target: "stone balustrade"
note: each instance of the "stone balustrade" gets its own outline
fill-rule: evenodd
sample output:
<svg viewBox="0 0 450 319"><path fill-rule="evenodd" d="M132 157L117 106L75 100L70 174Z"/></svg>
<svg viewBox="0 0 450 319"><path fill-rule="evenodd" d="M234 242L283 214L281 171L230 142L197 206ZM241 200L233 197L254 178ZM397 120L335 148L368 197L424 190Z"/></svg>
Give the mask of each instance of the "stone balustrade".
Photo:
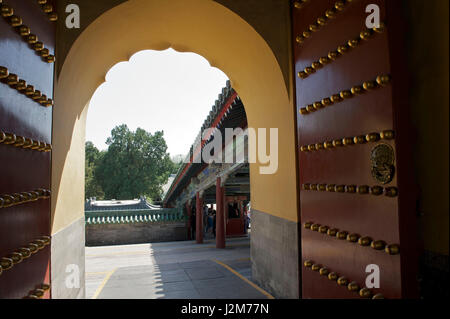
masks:
<svg viewBox="0 0 450 319"><path fill-rule="evenodd" d="M163 209L155 210L151 209L129 210L120 210L112 211L108 210L102 211L85 211L85 219L86 225L101 224L123 224L146 223L171 222L177 222L184 221L185 217L181 209L174 208L172 209Z"/></svg>

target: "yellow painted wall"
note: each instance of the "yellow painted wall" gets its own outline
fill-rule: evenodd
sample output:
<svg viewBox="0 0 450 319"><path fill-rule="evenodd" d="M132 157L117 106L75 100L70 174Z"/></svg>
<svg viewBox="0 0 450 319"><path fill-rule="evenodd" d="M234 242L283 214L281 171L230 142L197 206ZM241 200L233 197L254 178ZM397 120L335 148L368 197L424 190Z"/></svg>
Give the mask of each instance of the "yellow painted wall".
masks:
<svg viewBox="0 0 450 319"><path fill-rule="evenodd" d="M130 0L106 12L85 29L72 46L64 62L55 87L52 189L54 194L52 199L53 233L65 227L73 221L82 217L84 209L84 148L87 105L95 90L104 80L107 71L118 62L127 61L136 52L147 49L162 50L171 47L176 50L194 52L203 56L214 66L225 72L242 99L246 109L249 126L257 128L279 128L279 171L273 175L259 175L258 164L251 165L251 187L252 205L255 209L297 222L297 200L294 108L292 98L292 86L285 81L291 77L283 74L279 61L266 41L246 21L230 10L211 0ZM289 35L284 40L289 43Z"/></svg>
<svg viewBox="0 0 450 319"><path fill-rule="evenodd" d="M410 103L412 108L413 122L418 138L415 148L415 156L416 176L421 192L418 210L423 215L419 219L420 232L426 249L434 252L448 255L449 249L449 126L449 1L443 0L424 1L420 0L409 0L404 2L408 19L408 49L406 55L409 59L411 75L410 84Z"/></svg>

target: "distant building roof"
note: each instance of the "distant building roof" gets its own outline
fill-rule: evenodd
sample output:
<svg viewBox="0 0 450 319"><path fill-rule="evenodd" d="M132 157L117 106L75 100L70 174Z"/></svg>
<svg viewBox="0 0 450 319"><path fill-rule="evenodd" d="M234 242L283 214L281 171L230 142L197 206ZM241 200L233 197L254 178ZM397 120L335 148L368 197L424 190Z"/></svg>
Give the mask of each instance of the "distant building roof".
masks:
<svg viewBox="0 0 450 319"><path fill-rule="evenodd" d="M107 200L97 201L96 198L92 198L86 201L85 206L85 211L123 210L149 209L159 209L162 207L153 205L147 202L144 196L139 199L129 200Z"/></svg>
<svg viewBox="0 0 450 319"><path fill-rule="evenodd" d="M198 164L193 160L195 156L199 156L204 145L203 134L204 130L212 128L215 129L211 135L212 137L215 131L220 131L223 137L225 132L225 128L234 128L247 126L247 119L243 103L236 91L232 87L229 79L222 91L205 120L194 142L190 148L189 152L185 157L184 162L179 169L174 180L170 185L168 191L164 193L163 200L163 204L166 205L179 195L180 192L189 184L192 177L196 175L204 168L203 163ZM213 138L210 136L206 144Z"/></svg>
<svg viewBox="0 0 450 319"><path fill-rule="evenodd" d="M173 182L176 177L177 174L171 174L169 177L169 178L166 184L162 187L163 191L162 197L163 199L169 190Z"/></svg>

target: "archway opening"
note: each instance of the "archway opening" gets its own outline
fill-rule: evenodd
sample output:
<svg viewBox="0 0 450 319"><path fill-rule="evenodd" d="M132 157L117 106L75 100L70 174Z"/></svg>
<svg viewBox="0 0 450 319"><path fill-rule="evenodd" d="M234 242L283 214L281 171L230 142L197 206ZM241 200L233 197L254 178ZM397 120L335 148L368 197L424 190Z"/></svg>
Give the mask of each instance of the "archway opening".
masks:
<svg viewBox="0 0 450 319"><path fill-rule="evenodd" d="M171 47L180 52L190 51L205 57L212 65L222 70L229 76L232 86L245 104L248 118L248 126L256 128L278 128L279 147L278 152L278 170L272 174L260 174L258 170L266 164L259 161L250 165L252 209L297 222L297 198L295 174L295 135L293 111L293 103L277 60L267 43L247 22L230 10L213 1L197 0L188 2L179 0L163 2L152 0L130 0L104 13L83 32L73 45L59 74L55 91L54 128L53 144L52 191L52 233L56 239L57 235L65 237L76 232L80 237L84 235L83 199L84 153L79 151L84 147L87 110L92 94L104 80L106 72L114 65L121 61L127 61L132 53L148 49L163 50ZM59 264L73 263L83 267L81 247L72 247L73 256L67 256L62 245L52 251L52 269L60 269ZM54 284L64 286L63 279L55 276L52 280Z"/></svg>
<svg viewBox="0 0 450 319"><path fill-rule="evenodd" d="M250 197L249 167L246 154L240 159L246 150L243 130L247 129L247 119L243 103L223 72L210 66L207 60L193 53L179 53L172 49L161 51L144 50L133 55L128 62L119 62L106 73L106 81L98 87L90 101L86 130L85 230L86 260L86 298L142 298L146 297L171 298L170 292L185 287L172 287L164 281L166 260L160 257L160 247L157 243L165 243L165 252L172 250L178 261L169 265L182 267L195 259L201 268L208 270L208 259L220 259L213 250L206 261L203 250L195 248L195 241L180 243L195 238L195 223L189 222L197 215L186 208L190 199L186 192L202 193L201 221L203 230L198 230L207 247L230 240L234 245L239 241L239 248L227 254L230 260L238 252L241 262L245 254L246 265L240 264L241 269L250 273L250 253L246 219ZM233 162L210 174L223 160L213 164L206 162L204 157L198 164L188 156L197 145L197 138L202 135L200 146L204 148L213 143L220 142L214 152L233 153ZM133 278L140 275L145 279L152 276L154 281L145 286L145 293L138 289L116 295L110 285L128 287L134 286ZM109 275L107 286L102 284L111 271L121 272L123 260L127 260L127 269L133 271L133 277L126 273ZM224 172L229 178L223 180L223 192L216 194L216 176ZM240 130L231 142L225 136L225 129ZM137 261L126 254L138 252L148 253ZM187 250L192 250L190 254L176 254L179 244ZM224 220L219 225L224 228L216 233L216 218ZM184 278L183 284L196 283L195 279ZM194 185L193 179L200 179L201 185ZM122 253L116 254L118 248Z"/></svg>
<svg viewBox="0 0 450 319"><path fill-rule="evenodd" d="M208 61L195 53L179 53L172 49L162 51L145 50L136 53L126 62L121 62L112 67L106 75L106 81L98 87L90 101L86 127L86 141L88 145L87 163L92 172L88 172L93 181L88 180L85 186L86 199L93 197L99 199L131 199L145 196L153 202L162 202L162 188L167 181L166 175L167 165L176 164L169 174L177 174L177 169L185 158L202 124L209 114L216 99L228 82L227 76L218 69L210 66ZM141 137L140 144L131 144L141 148L136 150L137 154L141 155L142 169L121 174L122 169L128 168L128 163L112 163L118 167L109 169L109 173L102 178L94 173L99 171L96 159L106 153L113 143L121 141L126 133L133 135L138 128L147 132L147 140ZM125 124L123 135L117 136L115 142L111 137L111 131ZM158 158L158 165L150 169L151 163L147 164L149 171L145 176L144 163ZM162 157L167 153L172 163L162 166ZM154 180L157 185L153 188L144 186ZM133 190L133 180L146 180L145 184L137 182ZM144 145L147 145L149 154L143 154ZM162 153L156 157L151 157L150 148L156 154ZM156 171L162 171L158 176L150 174ZM132 155L121 154L124 160ZM106 180L111 180L111 187L107 187ZM121 194L120 189L127 188ZM157 138L156 133L162 136ZM119 157L119 152L115 157Z"/></svg>

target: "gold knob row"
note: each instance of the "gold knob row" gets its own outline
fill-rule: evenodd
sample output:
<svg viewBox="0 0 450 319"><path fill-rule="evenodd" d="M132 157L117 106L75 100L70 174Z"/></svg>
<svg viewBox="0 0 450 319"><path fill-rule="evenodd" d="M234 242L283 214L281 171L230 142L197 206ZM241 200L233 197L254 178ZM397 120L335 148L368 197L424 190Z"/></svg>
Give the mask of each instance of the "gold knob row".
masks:
<svg viewBox="0 0 450 319"><path fill-rule="evenodd" d="M37 0L37 2L41 7L42 11L47 14L50 21L54 22L58 20L58 16L53 7L47 0Z"/></svg>
<svg viewBox="0 0 450 319"><path fill-rule="evenodd" d="M362 236L358 234L324 225L318 224L310 221L303 224L305 229L313 231L341 240L345 240L351 243L356 243L364 247L370 247L376 250L383 250L390 255L398 255L400 252L400 246L397 244L388 244L384 241L380 240L374 240L367 236Z"/></svg>
<svg viewBox="0 0 450 319"><path fill-rule="evenodd" d="M6 208L40 200L45 199L49 199L52 191L40 188L32 191L27 192L23 192L11 194L6 194L0 195L0 208Z"/></svg>
<svg viewBox="0 0 450 319"><path fill-rule="evenodd" d="M330 280L336 282L337 285L346 287L349 291L357 293L362 298L380 299L384 299L384 296L381 294L374 294L370 289L366 288L362 288L356 281L352 281L346 277L342 276L335 272L333 272L327 267L322 265L311 260L305 260L303 264L304 267L318 273L322 276L326 276Z"/></svg>
<svg viewBox="0 0 450 319"><path fill-rule="evenodd" d="M303 190L308 191L336 192L339 193L350 193L364 195L370 194L376 196L384 195L388 197L398 197L398 191L397 187L387 187L377 186L359 185L361 186L353 185L347 185L325 184L313 184L307 183L303 185Z"/></svg>
<svg viewBox="0 0 450 319"><path fill-rule="evenodd" d="M44 94L41 93L41 91L35 89L33 85L27 85L26 81L19 78L16 74L10 73L6 67L0 66L0 81L8 85L13 89L17 90L18 92L27 96L28 98L45 107L49 107L53 106L53 100L49 98Z"/></svg>
<svg viewBox="0 0 450 319"><path fill-rule="evenodd" d="M52 149L52 145L44 142L31 139L26 137L20 136L10 133L0 131L0 144L10 145L14 147L33 150L41 152L50 152Z"/></svg>
<svg viewBox="0 0 450 319"><path fill-rule="evenodd" d="M40 299L44 296L45 292L50 290L50 285L48 284L40 284L42 285L38 285L38 287L31 291L29 293L24 299Z"/></svg>
<svg viewBox="0 0 450 319"><path fill-rule="evenodd" d="M300 146L300 150L303 152L311 152L315 151L326 150L348 146L358 145L377 142L381 140L390 140L394 139L395 135L394 130L384 130L386 131L369 133L369 134L343 138L321 142L314 144Z"/></svg>
<svg viewBox="0 0 450 319"><path fill-rule="evenodd" d="M49 49L45 48L44 44L42 42L38 41L38 37L34 34L31 33L31 29L23 23L22 18L14 14L14 9L6 4L0 4L1 8L1 14L6 21L22 36L24 41L28 43L45 62L50 63L55 62L55 56L50 53Z"/></svg>
<svg viewBox="0 0 450 319"><path fill-rule="evenodd" d="M381 88L386 86L390 83L391 79L389 75L379 75L375 80L371 81L367 81L360 85L353 86L351 89L342 91L329 97L328 97L302 108L299 110L300 114L305 115L319 110L332 105L354 97L358 95L361 95L373 90Z"/></svg>
<svg viewBox="0 0 450 319"><path fill-rule="evenodd" d="M19 264L33 255L37 253L49 245L51 241L51 237L47 236L42 236L23 247L18 249L12 253L4 257L0 258L0 275L5 271L12 269L15 265Z"/></svg>
<svg viewBox="0 0 450 319"><path fill-rule="evenodd" d="M309 0L300 0L298 1L294 1L294 8L298 9L302 9L306 4L307 2L308 4Z"/></svg>
<svg viewBox="0 0 450 319"><path fill-rule="evenodd" d="M367 41L371 39L375 33L382 33L385 29L383 23L379 28L367 29L367 28L360 32L359 37L350 40L346 43L337 47L337 49L329 52L327 56L322 57L318 60L312 63L311 67L307 67L302 71L298 73L298 78L305 79L316 72L337 59L346 53L360 45L363 41Z"/></svg>
<svg viewBox="0 0 450 319"><path fill-rule="evenodd" d="M319 29L327 24L331 20L335 18L337 14L341 12L350 4L356 0L340 0L336 1L333 7L325 12L321 17L317 18L313 24L309 25L308 29L306 30L296 37L296 42L301 45L304 41L312 36L312 33L319 31ZM303 7L301 4L299 9Z"/></svg>

